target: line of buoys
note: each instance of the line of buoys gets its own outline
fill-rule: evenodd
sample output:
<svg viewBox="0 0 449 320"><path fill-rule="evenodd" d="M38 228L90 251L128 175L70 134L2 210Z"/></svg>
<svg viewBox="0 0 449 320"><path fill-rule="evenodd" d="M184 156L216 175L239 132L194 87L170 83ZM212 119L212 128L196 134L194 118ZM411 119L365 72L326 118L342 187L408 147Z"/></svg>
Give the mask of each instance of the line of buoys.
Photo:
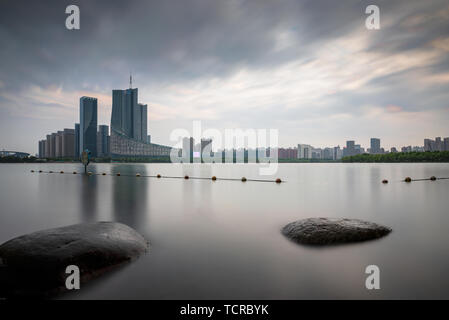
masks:
<svg viewBox="0 0 449 320"><path fill-rule="evenodd" d="M283 182L279 177L275 180L252 179L247 179L245 176L240 179L232 178L217 178L215 175L210 178L202 177L190 177L189 175L181 176L163 176L160 174L155 175L157 176L151 175L141 175L140 172L132 175L126 174L122 176L131 176L140 177L155 178L153 177L160 178L185 179L186 180L190 179L205 180L210 180L215 181L220 180L237 181L239 180L243 182L249 181L258 182L274 182L279 184ZM113 175L120 176L123 175L119 172L113 174L108 174L104 172L100 173L94 173L90 171L86 173L88 176L97 175L102 175L104 176L109 175ZM72 173L77 175L77 171L73 171ZM46 173L55 173L51 170ZM59 173L63 174L65 172L60 170ZM40 173L45 171L39 170ZM35 172L32 169L31 172Z"/></svg>

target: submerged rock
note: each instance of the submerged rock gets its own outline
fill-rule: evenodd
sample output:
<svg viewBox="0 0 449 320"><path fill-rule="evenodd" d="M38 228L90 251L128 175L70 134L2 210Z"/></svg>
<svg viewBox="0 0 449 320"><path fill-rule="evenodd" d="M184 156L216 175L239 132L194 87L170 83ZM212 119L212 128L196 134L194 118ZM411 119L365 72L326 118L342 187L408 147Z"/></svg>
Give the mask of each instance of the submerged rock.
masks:
<svg viewBox="0 0 449 320"><path fill-rule="evenodd" d="M95 223L87 223L40 231L18 237L6 242L0 246L0 289L3 296L25 295L46 295L66 290L65 281L68 276L65 272L68 265L76 265L80 271L81 283L86 281L105 272L113 267L135 259L148 250L148 243L142 236L133 229L121 223L109 222L99 222Z"/></svg>
<svg viewBox="0 0 449 320"><path fill-rule="evenodd" d="M343 243L363 241L379 238L384 236L391 232L390 228L373 223L356 219L322 218L309 218L300 220L287 224L282 230L283 234L290 239L298 243L313 245L322 245Z"/></svg>

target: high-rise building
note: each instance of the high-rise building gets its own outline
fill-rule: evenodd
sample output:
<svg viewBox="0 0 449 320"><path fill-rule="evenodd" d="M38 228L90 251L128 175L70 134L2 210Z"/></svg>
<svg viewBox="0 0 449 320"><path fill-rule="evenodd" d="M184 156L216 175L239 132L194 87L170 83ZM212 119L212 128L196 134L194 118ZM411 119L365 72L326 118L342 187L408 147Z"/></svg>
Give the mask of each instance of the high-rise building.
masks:
<svg viewBox="0 0 449 320"><path fill-rule="evenodd" d="M112 90L113 97L111 121L111 129L109 146L111 157L132 157L136 156L149 157L169 156L171 151L171 147L155 144L148 141L147 134L147 105L138 104L138 88L133 89L132 88L124 90Z"/></svg>
<svg viewBox="0 0 449 320"><path fill-rule="evenodd" d="M99 125L99 129L97 135L97 152L99 157L104 157L108 156L109 152L108 138L109 136L109 126L105 125Z"/></svg>
<svg viewBox="0 0 449 320"><path fill-rule="evenodd" d="M73 129L67 129L67 128L63 130L62 135L62 155L60 155L64 158L75 158L75 130Z"/></svg>
<svg viewBox="0 0 449 320"><path fill-rule="evenodd" d="M391 147L390 152L393 153L397 153L398 152L396 147Z"/></svg>
<svg viewBox="0 0 449 320"><path fill-rule="evenodd" d="M312 153L313 147L309 145L303 144L298 144L298 148L297 155L299 159L311 159L312 157Z"/></svg>
<svg viewBox="0 0 449 320"><path fill-rule="evenodd" d="M148 135L147 138L147 143L151 143L151 135Z"/></svg>
<svg viewBox="0 0 449 320"><path fill-rule="evenodd" d="M182 148L182 156L184 160L184 161L192 163L193 162L194 142L194 138L192 137L185 137L184 139L183 137L182 143L183 147Z"/></svg>
<svg viewBox="0 0 449 320"><path fill-rule="evenodd" d="M381 153L380 140L381 139L375 138L371 138L370 141L370 153L373 154L379 154Z"/></svg>
<svg viewBox="0 0 449 320"><path fill-rule="evenodd" d="M55 158L62 158L63 156L62 143L63 137L63 133L62 131L58 131L56 132L55 141Z"/></svg>
<svg viewBox="0 0 449 320"><path fill-rule="evenodd" d="M79 159L80 157L80 125L79 123L75 123L75 147L74 153L75 159Z"/></svg>
<svg viewBox="0 0 449 320"><path fill-rule="evenodd" d="M46 134L45 153L45 157L48 158L50 157L50 144L51 136L49 133L47 136Z"/></svg>
<svg viewBox="0 0 449 320"><path fill-rule="evenodd" d="M212 155L212 139L208 139L202 138L201 141L201 148L200 146L201 154L201 158L203 162L203 156L207 157L211 157ZM209 155L205 154L203 155L204 150L208 147L209 145Z"/></svg>
<svg viewBox="0 0 449 320"><path fill-rule="evenodd" d="M114 128L114 130L130 138L140 140L141 134L141 113L137 102L138 96L138 89L133 89L120 90L113 90L113 97L111 121L111 129Z"/></svg>
<svg viewBox="0 0 449 320"><path fill-rule="evenodd" d="M355 141L351 140L347 141L346 142L346 146L347 147L343 148L343 155L344 157L348 156L352 156L356 154L355 143Z"/></svg>
<svg viewBox="0 0 449 320"><path fill-rule="evenodd" d="M92 158L97 156L97 98L87 97L84 96L80 98L80 153L88 149L91 153Z"/></svg>
<svg viewBox="0 0 449 320"><path fill-rule="evenodd" d="M51 133L50 138L50 150L49 157L51 158L55 158L56 156L56 133Z"/></svg>
<svg viewBox="0 0 449 320"><path fill-rule="evenodd" d="M443 143L444 147L444 151L449 151L449 137L445 137L447 138L444 138L444 142Z"/></svg>
<svg viewBox="0 0 449 320"><path fill-rule="evenodd" d="M339 147L341 146L338 146L333 148L333 160L340 160L343 156L343 150Z"/></svg>
<svg viewBox="0 0 449 320"><path fill-rule="evenodd" d="M443 147L443 145L441 137L436 137L435 142L435 151L442 151Z"/></svg>
<svg viewBox="0 0 449 320"><path fill-rule="evenodd" d="M140 136L142 141L148 143L147 136L148 136L147 127L147 105L145 104L139 104L140 113L141 131Z"/></svg>
<svg viewBox="0 0 449 320"><path fill-rule="evenodd" d="M46 140L40 140L39 143L39 147L38 151L39 150L38 156L39 158L43 158L47 157L45 155L46 149L45 151L46 147Z"/></svg>

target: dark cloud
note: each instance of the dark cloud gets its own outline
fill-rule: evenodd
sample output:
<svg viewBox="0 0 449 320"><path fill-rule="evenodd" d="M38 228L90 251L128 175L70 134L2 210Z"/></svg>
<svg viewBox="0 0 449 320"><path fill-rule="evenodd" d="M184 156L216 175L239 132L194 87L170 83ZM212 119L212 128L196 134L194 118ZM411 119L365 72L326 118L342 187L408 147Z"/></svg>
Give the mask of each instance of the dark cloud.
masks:
<svg viewBox="0 0 449 320"><path fill-rule="evenodd" d="M316 53L332 40L358 33L370 32L369 42L359 50L381 55L414 54L415 50L432 49L432 41L449 37L449 7L446 0L426 1L417 0L399 1L376 0L381 9L381 30L373 32L364 29L365 9L372 1L358 0L337 1L333 0L237 0L213 1L209 0L119 1L44 1L4 0L0 3L0 37L2 45L0 49L0 108L2 113L13 103L1 94L17 95L31 86L46 87L60 87L64 90L87 90L110 94L111 89L126 87L129 71L133 72L137 86L165 85L188 83L197 79L227 78L240 70L270 70L294 61L306 64L317 59ZM327 101L327 108L306 111L280 105L272 105L277 117L261 117L248 110L242 119L258 119L259 123L269 123L271 119L290 121L294 117L314 117L325 112L329 115L348 112L356 115L360 112L358 106L369 103L382 105L394 102L413 110L426 103L431 108L442 106L447 96L447 82L430 87L417 88L405 96L401 93L410 85L410 78L418 74L425 75L448 72L448 58L443 57L419 70L401 70L393 74L374 76L365 85L376 89L383 88L382 94L359 92L342 92L316 102L316 106ZM71 4L79 5L81 12L81 30L70 31L65 28L65 7ZM235 117L234 113L223 109L218 112L226 119ZM263 111L269 114L270 107L263 106ZM55 102L40 102L40 106ZM283 36L288 45L282 46Z"/></svg>

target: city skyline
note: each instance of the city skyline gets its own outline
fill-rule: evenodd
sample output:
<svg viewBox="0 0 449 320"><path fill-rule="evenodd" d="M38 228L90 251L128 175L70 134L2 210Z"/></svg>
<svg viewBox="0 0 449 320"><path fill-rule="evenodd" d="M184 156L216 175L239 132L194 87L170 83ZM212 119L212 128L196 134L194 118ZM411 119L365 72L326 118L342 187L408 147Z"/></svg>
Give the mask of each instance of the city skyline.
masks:
<svg viewBox="0 0 449 320"><path fill-rule="evenodd" d="M279 147L286 147L306 143L319 147L342 145L348 140L355 139L367 147L372 136L382 138L384 148L422 145L422 138L447 136L449 90L449 38L443 31L449 27L449 7L446 1L434 1L430 4L414 1L399 3L380 1L382 29L374 31L364 28L366 1L309 3L291 0L269 3L258 1L208 3L198 0L179 3L168 1L162 6L150 1L137 1L131 6L110 1L106 10L97 3L79 1L82 24L80 30L72 31L65 29L65 4L58 2L23 6L5 1L0 6L4 44L0 52L0 62L3 71L0 77L0 148L37 153L36 138L64 128L72 128L78 117L78 100L82 95L98 98L98 123L109 124L112 105L110 89L127 87L127 75L132 72L142 100L147 104L147 124L159 144L170 145L170 132L177 128L190 128L193 120L201 120L205 128L272 128L279 129ZM130 13L122 16L124 8Z"/></svg>

